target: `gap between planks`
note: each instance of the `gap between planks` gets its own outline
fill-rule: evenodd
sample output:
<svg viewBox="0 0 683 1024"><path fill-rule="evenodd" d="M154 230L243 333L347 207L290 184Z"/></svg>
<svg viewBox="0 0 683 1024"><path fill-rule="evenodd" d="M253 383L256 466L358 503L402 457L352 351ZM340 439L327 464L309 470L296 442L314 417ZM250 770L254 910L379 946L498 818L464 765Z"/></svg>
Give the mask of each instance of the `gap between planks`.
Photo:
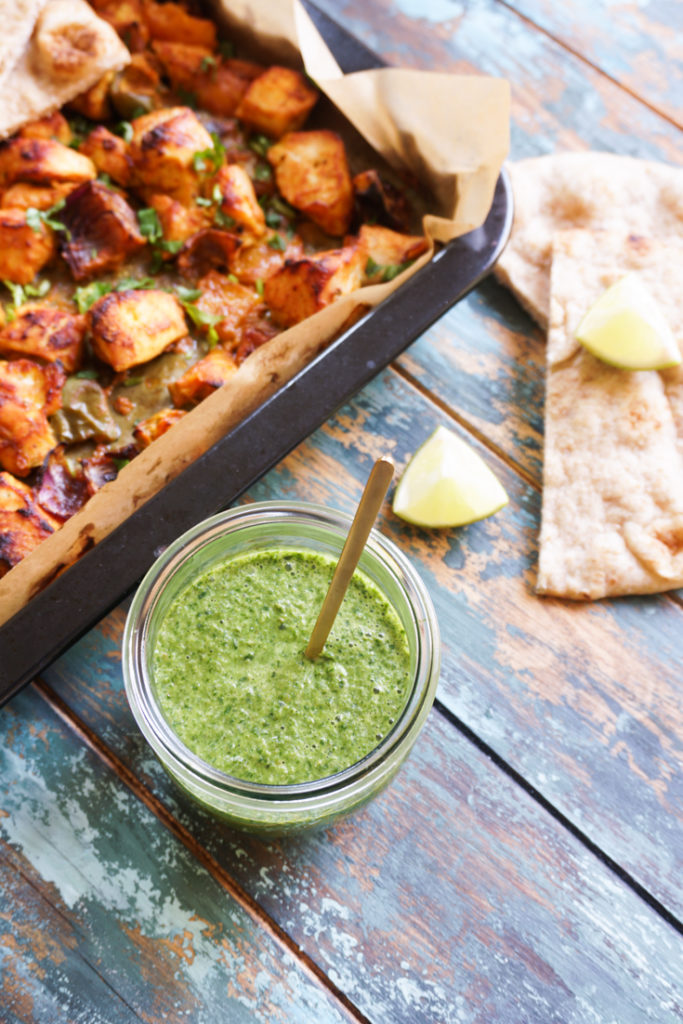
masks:
<svg viewBox="0 0 683 1024"><path fill-rule="evenodd" d="M231 876L192 834L136 776L126 765L39 675L31 684L57 716L119 779L158 819L251 918L258 927L265 931L274 942L284 948L297 962L310 979L324 989L338 1002L353 1024L372 1024L371 1020L362 1013L323 971Z"/></svg>
<svg viewBox="0 0 683 1024"><path fill-rule="evenodd" d="M683 129L683 124L671 115L646 99L633 89L605 70L563 39L535 21L528 15L521 12L509 0L496 0L499 4L532 28L540 33L595 72L610 82L633 99L676 128Z"/></svg>

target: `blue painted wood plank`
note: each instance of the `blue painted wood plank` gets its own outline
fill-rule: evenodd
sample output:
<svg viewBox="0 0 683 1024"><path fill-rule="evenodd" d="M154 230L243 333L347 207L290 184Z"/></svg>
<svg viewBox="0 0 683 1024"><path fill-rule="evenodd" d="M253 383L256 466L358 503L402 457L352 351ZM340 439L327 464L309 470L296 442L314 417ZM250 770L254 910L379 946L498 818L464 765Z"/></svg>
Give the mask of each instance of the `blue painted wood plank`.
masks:
<svg viewBox="0 0 683 1024"><path fill-rule="evenodd" d="M33 693L25 693L0 713L0 770L5 784L0 795L0 954L3 982L2 1020L6 1011L20 1021L63 1022L193 1021L199 1024L262 1022L341 1024L349 1019L347 1012L263 923L254 919L201 863Z"/></svg>
<svg viewBox="0 0 683 1024"><path fill-rule="evenodd" d="M71 673L68 660L50 680L108 741L114 751L227 873L234 877L369 1020L378 1024L494 1021L498 1024L530 1024L604 1022L674 1024L682 1009L676 992L682 938L567 831L434 710L410 758L387 791L357 815L324 832L270 843L234 832L201 811L176 789L137 734L123 695L116 651L122 616L119 611L106 622L109 634L93 632L83 643L86 648ZM199 899L204 881L200 878L188 889L188 899ZM86 662L98 666L98 674L76 675ZM21 711L40 720L40 706ZM79 786L61 778L69 795ZM88 678L97 689L88 694L83 687ZM107 862L109 854L102 845L99 856Z"/></svg>

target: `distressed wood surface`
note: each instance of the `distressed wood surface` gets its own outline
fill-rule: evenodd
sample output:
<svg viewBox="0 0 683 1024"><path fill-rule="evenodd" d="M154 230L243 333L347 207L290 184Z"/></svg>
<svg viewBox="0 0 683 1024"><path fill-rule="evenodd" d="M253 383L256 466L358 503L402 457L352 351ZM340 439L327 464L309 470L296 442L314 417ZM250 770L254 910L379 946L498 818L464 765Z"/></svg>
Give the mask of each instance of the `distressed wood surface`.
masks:
<svg viewBox="0 0 683 1024"><path fill-rule="evenodd" d="M392 1024L633 1024L683 1021L681 915L683 594L580 605L534 597L543 436L543 336L504 289L489 278L415 343L406 354L253 488L246 500L296 496L350 509L376 456L388 451L401 466L438 422L448 423L477 445L510 492L510 504L493 518L457 531L424 532L400 524L385 504L380 523L421 571L435 600L445 645L437 705L408 763L387 792L350 820L315 836L267 844L217 824L178 793L137 732L124 696L119 655L125 602L0 713L0 1021L73 1021L352 1021ZM512 84L512 157L589 147L680 163L681 11L673 5L552 4L547 0L371 0L315 0L392 64L505 76Z"/></svg>

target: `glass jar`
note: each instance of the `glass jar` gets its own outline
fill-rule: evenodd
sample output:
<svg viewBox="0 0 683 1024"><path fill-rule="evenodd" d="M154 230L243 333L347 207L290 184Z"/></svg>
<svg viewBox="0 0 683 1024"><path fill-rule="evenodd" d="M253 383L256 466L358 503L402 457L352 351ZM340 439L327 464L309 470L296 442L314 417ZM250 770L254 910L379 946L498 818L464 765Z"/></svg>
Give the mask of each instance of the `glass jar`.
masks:
<svg viewBox="0 0 683 1024"><path fill-rule="evenodd" d="M204 761L185 746L167 722L156 699L153 666L155 638L169 605L199 575L236 555L251 552L292 548L339 557L353 517L321 506L300 502L268 501L240 506L201 522L170 545L149 570L138 588L129 611L123 638L123 669L127 697L137 724L167 772L186 793L234 827L252 831L281 834L330 823L365 803L382 789L396 773L412 747L434 701L440 666L440 637L435 612L423 582L396 545L373 529L358 566L378 587L395 610L406 633L409 647L412 684L404 709L389 732L368 755L336 774L308 782L286 785L259 784L234 778Z"/></svg>

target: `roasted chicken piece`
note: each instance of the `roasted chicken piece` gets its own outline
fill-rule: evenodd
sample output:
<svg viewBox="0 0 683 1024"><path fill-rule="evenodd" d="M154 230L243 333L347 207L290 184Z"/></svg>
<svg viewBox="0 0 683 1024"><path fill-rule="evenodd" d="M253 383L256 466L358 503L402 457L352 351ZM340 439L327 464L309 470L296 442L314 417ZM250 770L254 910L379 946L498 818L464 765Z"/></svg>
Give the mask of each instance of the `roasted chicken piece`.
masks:
<svg viewBox="0 0 683 1024"><path fill-rule="evenodd" d="M194 235L210 226L211 219L205 208L194 206L186 206L166 195L150 195L148 199L149 204L157 213L165 241L170 242L185 242ZM172 253L167 253L168 259L172 258Z"/></svg>
<svg viewBox="0 0 683 1024"><path fill-rule="evenodd" d="M155 440L169 430L171 426L186 414L184 409L164 408L151 416L137 423L134 428L133 435L140 446L144 448L148 446Z"/></svg>
<svg viewBox="0 0 683 1024"><path fill-rule="evenodd" d="M297 235L285 242L282 235L274 235L267 241L254 242L244 241L230 258L230 271L238 278L241 283L258 287L279 270L288 262L297 261L303 257L304 251L301 239Z"/></svg>
<svg viewBox="0 0 683 1024"><path fill-rule="evenodd" d="M213 21L191 15L179 3L156 3L151 0L143 0L143 14L152 40L168 40L206 47L210 50L215 50L217 42L216 26Z"/></svg>
<svg viewBox="0 0 683 1024"><path fill-rule="evenodd" d="M220 168L214 180L222 197L221 206L222 212L234 220L238 228L242 228L256 236L262 235L266 229L265 216L256 196L251 179L243 167L238 164L228 164Z"/></svg>
<svg viewBox="0 0 683 1024"><path fill-rule="evenodd" d="M237 365L231 354L221 347L216 347L191 367L177 380L167 385L175 407L183 407L197 404L224 384L237 370Z"/></svg>
<svg viewBox="0 0 683 1024"><path fill-rule="evenodd" d="M341 249L331 250L293 262L288 262L265 282L264 295L266 303L277 322L285 327L292 326L310 316L342 295L357 289L362 284L366 256L358 245L348 245Z"/></svg>
<svg viewBox="0 0 683 1024"><path fill-rule="evenodd" d="M91 4L100 17L107 21L117 32L130 51L135 53L144 49L149 40L149 31L142 12L142 0L91 0Z"/></svg>
<svg viewBox="0 0 683 1024"><path fill-rule="evenodd" d="M14 208L23 210L34 209L45 212L55 206L73 190L78 187L78 183L70 182L64 183L50 187L21 182L17 182L4 191L0 203L1 208Z"/></svg>
<svg viewBox="0 0 683 1024"><path fill-rule="evenodd" d="M177 268L183 276L195 282L213 269L226 274L231 271L231 262L241 243L237 236L229 232L214 228L209 228L199 232L190 238L178 257Z"/></svg>
<svg viewBox="0 0 683 1024"><path fill-rule="evenodd" d="M65 370L70 373L77 369L81 364L86 328L86 317L52 306L37 304L25 304L17 311L15 318L0 329L0 355L5 356L23 355L51 362L59 361Z"/></svg>
<svg viewBox="0 0 683 1024"><path fill-rule="evenodd" d="M198 106L218 116L229 117L234 115L251 81L263 72L263 66L251 62L229 58L225 59L211 52L209 48L180 42L154 41L153 47L173 88L194 95Z"/></svg>
<svg viewBox="0 0 683 1024"><path fill-rule="evenodd" d="M57 442L47 418L59 408L61 388L65 379L64 372L59 364L40 365L30 360L21 358L11 361L0 361L0 466L19 477L26 476L32 469L40 465Z"/></svg>
<svg viewBox="0 0 683 1024"><path fill-rule="evenodd" d="M202 294L196 301L196 306L204 316L207 323L212 323L221 343L230 348L236 347L242 339L241 328L250 314L263 305L262 299L254 289L245 287L228 277L212 271L197 283Z"/></svg>
<svg viewBox="0 0 683 1024"><path fill-rule="evenodd" d="M0 475L0 578L61 525L60 521L42 509L33 496L31 488L8 472L2 471Z"/></svg>
<svg viewBox="0 0 683 1024"><path fill-rule="evenodd" d="M329 235L342 236L349 230L354 206L353 187L343 140L336 133L326 130L304 132L290 132L268 150L267 157L274 168L278 189L286 201L306 215Z"/></svg>
<svg viewBox="0 0 683 1024"><path fill-rule="evenodd" d="M183 309L176 297L165 291L154 289L134 289L108 293L101 298L90 308L91 344L96 355L119 372L149 360L160 354L170 344L185 336L188 331Z"/></svg>
<svg viewBox="0 0 683 1024"><path fill-rule="evenodd" d="M40 220L31 224L27 223L27 211L15 208L0 209L0 279L23 285L30 283L36 275L52 258L56 252L55 233Z"/></svg>
<svg viewBox="0 0 683 1024"><path fill-rule="evenodd" d="M86 182L69 195L60 216L69 233L61 241L61 251L76 281L83 281L99 274L117 269L127 258L145 245L147 241L140 232L135 214L122 195L100 182Z"/></svg>
<svg viewBox="0 0 683 1024"><path fill-rule="evenodd" d="M396 274L403 265L413 261L427 250L429 245L428 240L423 236L415 236L403 234L382 226L363 224L358 235L358 244L366 256L365 273L366 281L374 282L388 279Z"/></svg>
<svg viewBox="0 0 683 1024"><path fill-rule="evenodd" d="M301 72L288 68L275 65L266 69L257 77L252 80L245 92L235 114L253 129L270 137L278 139L287 132L297 131L303 125L308 115L318 98L318 93Z"/></svg>
<svg viewBox="0 0 683 1024"><path fill-rule="evenodd" d="M362 220L367 223L377 223L400 232L407 229L410 218L409 206L405 197L396 187L382 178L377 170L369 169L354 175L353 186L356 204Z"/></svg>
<svg viewBox="0 0 683 1024"><path fill-rule="evenodd" d="M110 88L115 76L115 71L109 71L85 91L72 99L69 104L70 109L94 121L101 121L110 120L113 114L110 99Z"/></svg>
<svg viewBox="0 0 683 1024"><path fill-rule="evenodd" d="M143 195L165 193L185 205L190 205L200 193L203 171L196 166L201 163L199 154L213 151L213 140L192 110L186 107L172 107L155 111L137 118L132 123L133 134L129 147L129 151L133 165L133 185L141 191Z"/></svg>
<svg viewBox="0 0 683 1024"><path fill-rule="evenodd" d="M78 183L94 179L97 173L94 165L88 157L54 139L14 137L0 145L0 185L5 188L17 181L28 182L39 185L53 185L66 182Z"/></svg>
<svg viewBox="0 0 683 1024"><path fill-rule="evenodd" d="M17 134L22 138L33 138L54 139L68 146L72 139L72 133L68 122L60 110L24 125Z"/></svg>
<svg viewBox="0 0 683 1024"><path fill-rule="evenodd" d="M79 151L89 157L99 172L108 175L111 180L124 188L128 186L130 182L132 165L125 141L120 137L115 135L102 125L98 125L79 146Z"/></svg>

